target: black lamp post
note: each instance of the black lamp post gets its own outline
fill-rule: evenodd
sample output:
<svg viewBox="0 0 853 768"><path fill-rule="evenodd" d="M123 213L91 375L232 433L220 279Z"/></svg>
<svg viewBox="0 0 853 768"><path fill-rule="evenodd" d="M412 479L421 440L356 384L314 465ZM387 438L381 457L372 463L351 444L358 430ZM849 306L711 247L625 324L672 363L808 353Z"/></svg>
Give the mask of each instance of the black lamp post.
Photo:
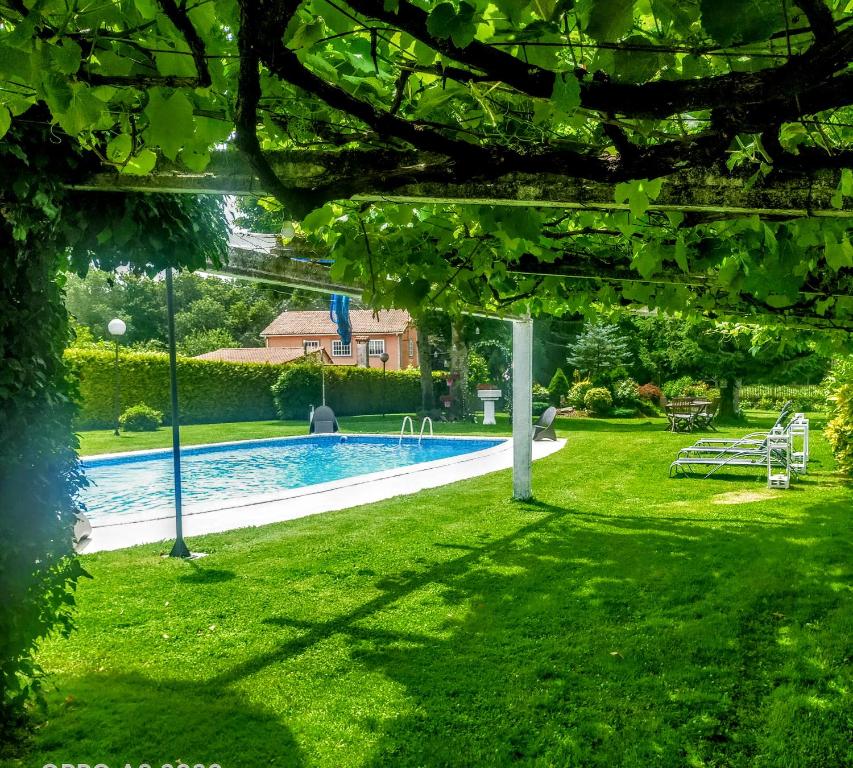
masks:
<svg viewBox="0 0 853 768"><path fill-rule="evenodd" d="M107 330L115 339L114 392L114 409L115 421L114 436L119 436L120 402L120 380L119 357L119 339L126 333L126 323L119 318L115 318L108 322Z"/></svg>
<svg viewBox="0 0 853 768"><path fill-rule="evenodd" d="M382 417L385 418L386 399L385 401L386 391L386 365L389 358L388 353L383 351L379 356L383 366L382 393L382 398L383 408Z"/></svg>
<svg viewBox="0 0 853 768"><path fill-rule="evenodd" d="M182 488L180 443L178 394L177 377L174 308L174 297L172 267L168 267L165 273L167 308L167 321L169 354L171 419L173 452L174 486L176 521L176 539L169 555L170 557L189 558L191 554L183 538L182 511Z"/></svg>

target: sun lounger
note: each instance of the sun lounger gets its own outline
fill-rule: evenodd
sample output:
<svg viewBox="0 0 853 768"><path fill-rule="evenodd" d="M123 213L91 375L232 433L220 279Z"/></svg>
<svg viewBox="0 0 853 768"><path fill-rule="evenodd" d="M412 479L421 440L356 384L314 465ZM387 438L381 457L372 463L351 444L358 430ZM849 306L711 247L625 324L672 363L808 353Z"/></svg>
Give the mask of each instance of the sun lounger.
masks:
<svg viewBox="0 0 853 768"><path fill-rule="evenodd" d="M772 430L782 426L790 411L791 401L787 401L783 406L775 422L770 430L754 432L738 438L702 438L696 441L690 448L698 448L706 446L711 447L717 446L722 447L733 445L745 446L751 443L756 445L760 445L765 441Z"/></svg>
<svg viewBox="0 0 853 768"><path fill-rule="evenodd" d="M773 470L781 469L788 478L791 473L798 474L791 460L791 433L790 425L786 428L776 427L760 441L752 439L744 439L724 445L695 445L680 450L677 457L670 466L669 476L693 474L697 467L709 468L703 477L707 478L724 468L741 467L760 467L768 471L768 477L780 475Z"/></svg>

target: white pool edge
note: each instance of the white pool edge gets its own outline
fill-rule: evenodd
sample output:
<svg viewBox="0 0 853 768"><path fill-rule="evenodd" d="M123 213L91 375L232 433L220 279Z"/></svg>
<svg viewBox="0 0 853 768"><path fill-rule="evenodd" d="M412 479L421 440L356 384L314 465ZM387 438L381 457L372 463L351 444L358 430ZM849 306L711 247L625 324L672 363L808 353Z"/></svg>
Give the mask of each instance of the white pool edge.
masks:
<svg viewBox="0 0 853 768"><path fill-rule="evenodd" d="M512 464L512 439L495 436L436 436L436 439L478 440L499 439L504 441L498 445L470 453L277 492L273 494L252 494L245 499L188 507L183 514L184 537L190 537L276 523L316 514L343 509L420 491L510 468ZM175 520L173 514L166 516L131 516L115 522L94 523L89 545L83 550L85 554L171 540L175 535ZM534 460L550 455L563 447L566 441L534 442L533 447ZM90 456L81 459L102 459L162 453L163 448L135 452ZM258 441L258 439L190 446L196 448L235 445ZM335 434L330 439L350 436L389 437L375 434ZM269 439L285 441L305 436L289 436Z"/></svg>

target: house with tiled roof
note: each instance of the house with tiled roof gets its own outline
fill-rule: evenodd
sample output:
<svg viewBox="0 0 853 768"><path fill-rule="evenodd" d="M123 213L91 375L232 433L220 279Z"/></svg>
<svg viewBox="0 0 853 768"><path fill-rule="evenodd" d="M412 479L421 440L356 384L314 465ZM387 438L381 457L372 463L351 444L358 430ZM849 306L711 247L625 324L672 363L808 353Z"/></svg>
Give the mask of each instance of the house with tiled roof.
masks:
<svg viewBox="0 0 853 768"><path fill-rule="evenodd" d="M418 366L417 334L410 315L405 310L386 310L375 313L370 310L350 310L349 315L352 331L350 343L345 345L340 338L336 324L331 319L328 311L286 311L281 314L261 332L267 349L288 348L300 348L308 351L323 350L335 365L356 365L382 368L381 356L384 352L389 356L386 364L387 370L399 370Z"/></svg>
<svg viewBox="0 0 853 768"><path fill-rule="evenodd" d="M325 350L313 350L307 351L301 347L257 347L253 348L223 348L196 356L195 359L225 362L246 363L264 363L278 365L284 365L307 357L328 363L332 362Z"/></svg>

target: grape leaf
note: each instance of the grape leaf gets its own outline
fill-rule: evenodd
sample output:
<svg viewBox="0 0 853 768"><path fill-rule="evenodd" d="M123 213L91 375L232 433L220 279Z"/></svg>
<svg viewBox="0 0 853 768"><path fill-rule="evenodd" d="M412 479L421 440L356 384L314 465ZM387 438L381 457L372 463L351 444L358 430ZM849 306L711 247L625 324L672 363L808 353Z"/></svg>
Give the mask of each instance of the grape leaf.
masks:
<svg viewBox="0 0 853 768"><path fill-rule="evenodd" d="M624 36L633 26L633 0L593 0L592 7L586 27L586 33L596 41L614 42Z"/></svg>
<svg viewBox="0 0 853 768"><path fill-rule="evenodd" d="M580 83L573 73L560 73L555 77L552 95L552 100L559 110L571 114L580 104Z"/></svg>
<svg viewBox="0 0 853 768"><path fill-rule="evenodd" d="M148 143L159 146L164 156L171 160L175 160L178 152L191 138L194 130L193 121L193 108L186 95L180 91L176 91L169 97L163 97L163 89L157 89L152 93L145 111L149 124L146 134Z"/></svg>

